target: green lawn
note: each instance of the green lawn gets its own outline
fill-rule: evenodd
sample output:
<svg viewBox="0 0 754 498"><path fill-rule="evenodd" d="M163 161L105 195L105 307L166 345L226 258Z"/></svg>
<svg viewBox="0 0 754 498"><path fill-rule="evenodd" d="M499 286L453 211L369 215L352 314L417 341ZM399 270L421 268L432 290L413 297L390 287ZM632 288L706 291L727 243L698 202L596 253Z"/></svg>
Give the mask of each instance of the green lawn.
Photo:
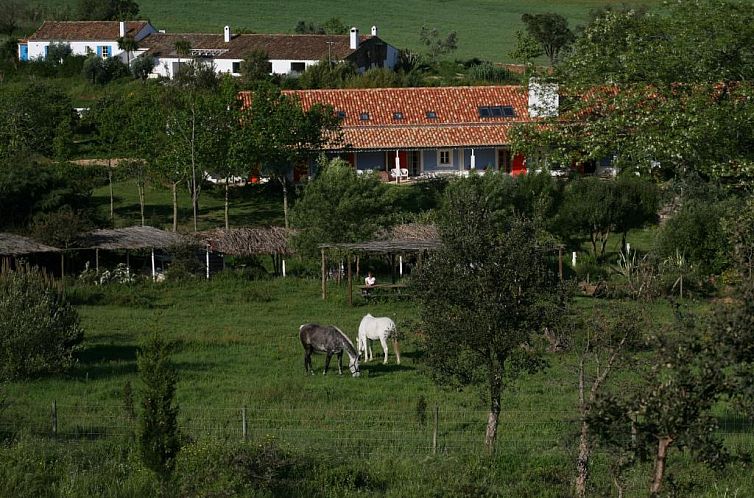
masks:
<svg viewBox="0 0 754 498"><path fill-rule="evenodd" d="M235 444L241 437L241 409L246 406L250 439L254 442L272 438L282 445L310 455L336 455L347 460L356 456L369 464L373 478L387 480L387 488L377 493L392 496L428 496L435 492L464 495L483 469L493 489L504 496L564 496L571 486L576 428L576 356L572 353L548 354L549 369L521 379L505 392L496 459L480 461L486 410L484 391L440 388L427 376L415 341L417 306L411 301L364 304L358 296L354 308L345 303L344 287L331 286L329 301L321 301L319 281L295 278L249 281L228 273L215 279L163 284L144 283L124 288L75 286L68 294L80 311L87 338L77 366L65 376L8 384L6 390L11 405L0 417L1 429L28 435L29 441L48 441L51 401L57 401L59 443L43 450L68 456L51 457L48 470L55 472L65 465L86 472L70 453L89 447L96 454L129 437L135 426L126 416L121 393L127 380L138 386L135 357L137 344L144 333L154 331L177 344L173 358L181 374L177 394L182 432L194 442L185 447L187 457L200 449L196 444ZM299 325L306 322L335 323L354 339L360 318L366 313L392 316L408 337L402 344L402 365L395 365L392 349L388 366L376 361L362 366L362 377L321 375L324 357L314 357L316 375L306 376L303 370L303 351L297 337ZM689 495L705 495L715 484L753 491L751 472L733 471L719 475L697 472L694 476L683 470L679 477L696 484ZM434 406L439 407L438 455L428 467L415 465L430 458ZM609 485L603 454L598 453L594 481L603 492ZM648 308L658 322L673 320L670 306L660 302ZM728 435L747 448L753 444L748 424ZM641 496L645 485L641 474L631 475L629 496ZM422 425L416 409L421 396L427 401L426 423ZM587 310L606 301L578 299L577 308ZM23 446L10 446L5 456L22 460ZM684 458L673 457L671 468L681 469L691 464ZM70 468L59 479L80 490L70 476ZM124 482L133 484L138 475L129 475ZM92 480L115 486L110 480Z"/></svg>
<svg viewBox="0 0 754 498"><path fill-rule="evenodd" d="M378 2L361 0L349 2L334 0L289 0L283 4L269 0L216 0L209 4L203 0L140 0L141 18L149 18L157 28L173 32L210 32L221 33L224 25L230 25L233 30L243 29L260 33L292 33L298 20L304 20L322 23L330 17L338 17L347 24L358 26L362 33L368 34L372 25L377 25L384 40L400 48L422 49L418 34L421 26L437 27L443 32L454 30L458 33L459 47L453 57L466 58L477 57L494 61L507 62L515 39L515 31L523 28L520 18L523 13L557 12L568 19L572 28L585 22L591 9L609 5L620 5L625 2L614 0L566 0L555 2L544 0L531 0L524 2L512 0L389 0ZM47 0L48 5L76 5L75 0ZM647 5L660 5L659 0L649 0L641 3Z"/></svg>

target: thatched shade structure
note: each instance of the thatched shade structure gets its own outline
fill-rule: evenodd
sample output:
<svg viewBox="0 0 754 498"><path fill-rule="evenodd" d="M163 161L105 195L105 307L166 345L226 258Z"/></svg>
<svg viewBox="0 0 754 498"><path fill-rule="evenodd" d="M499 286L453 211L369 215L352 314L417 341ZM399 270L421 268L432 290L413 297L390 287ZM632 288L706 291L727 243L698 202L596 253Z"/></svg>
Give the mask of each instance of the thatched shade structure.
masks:
<svg viewBox="0 0 754 498"><path fill-rule="evenodd" d="M95 249L95 266L99 272L99 250L126 250L126 266L130 270L129 250L151 249L151 257L152 277L156 279L155 249L164 249L174 245L181 244L193 243L193 240L178 233L165 231L160 229L148 226L135 226L119 229L104 229L96 230L86 235L81 242L81 248Z"/></svg>
<svg viewBox="0 0 754 498"><path fill-rule="evenodd" d="M194 234L202 243L210 245L213 250L230 255L240 256L275 255L290 256L293 252L289 243L289 237L293 234L293 230L280 227L274 227L258 228L245 227L225 230L221 228Z"/></svg>
<svg viewBox="0 0 754 498"><path fill-rule="evenodd" d="M62 250L57 248L40 243L31 238L9 233L0 233L0 256L15 256L40 253L52 253L59 252Z"/></svg>
<svg viewBox="0 0 754 498"><path fill-rule="evenodd" d="M118 229L102 229L93 231L85 237L80 246L91 249L118 250L130 250L164 248L183 243L190 243L191 239L174 232L170 232L148 226L136 226Z"/></svg>

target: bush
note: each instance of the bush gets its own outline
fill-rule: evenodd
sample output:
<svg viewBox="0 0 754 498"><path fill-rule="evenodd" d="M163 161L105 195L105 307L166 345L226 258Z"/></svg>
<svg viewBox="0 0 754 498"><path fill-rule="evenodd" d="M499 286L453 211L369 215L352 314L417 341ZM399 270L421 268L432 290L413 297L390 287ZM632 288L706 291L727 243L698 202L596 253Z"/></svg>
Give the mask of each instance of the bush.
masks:
<svg viewBox="0 0 754 498"><path fill-rule="evenodd" d="M193 277L202 271L203 267L202 263L197 256L196 249L194 246L186 244L178 244L167 249L171 257L171 262L166 272L166 277L170 280L180 280Z"/></svg>
<svg viewBox="0 0 754 498"><path fill-rule="evenodd" d="M669 219L660 232L657 244L657 253L664 258L675 258L679 254L686 259L693 269L707 275L719 274L728 266L728 240L721 224L720 220L725 217L727 210L725 203L710 203L698 201L688 201L676 215Z"/></svg>
<svg viewBox="0 0 754 498"><path fill-rule="evenodd" d="M79 318L75 309L63 301L57 291L52 288L50 279L36 269L24 269L16 271L11 271L0 275L0 379L17 379L64 371L74 364L73 355L83 340L83 332L79 325Z"/></svg>

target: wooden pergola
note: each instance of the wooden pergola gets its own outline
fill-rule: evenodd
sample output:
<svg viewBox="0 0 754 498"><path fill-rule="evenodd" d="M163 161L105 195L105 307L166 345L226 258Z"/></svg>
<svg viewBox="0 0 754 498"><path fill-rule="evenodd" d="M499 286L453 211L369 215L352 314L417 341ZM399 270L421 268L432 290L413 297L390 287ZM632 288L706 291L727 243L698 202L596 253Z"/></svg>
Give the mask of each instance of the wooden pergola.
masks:
<svg viewBox="0 0 754 498"><path fill-rule="evenodd" d="M395 256L405 254L416 254L420 262L424 253L435 250L440 247L440 239L419 240L415 239L393 239L391 240L376 240L356 243L320 244L321 258L322 300L326 300L327 294L326 275L327 263L327 251L334 250L346 253L347 266L347 298L350 306L352 302L353 280L352 269L352 262L356 262L358 271L359 255L381 255L388 256L391 261L391 274L393 282L395 282Z"/></svg>

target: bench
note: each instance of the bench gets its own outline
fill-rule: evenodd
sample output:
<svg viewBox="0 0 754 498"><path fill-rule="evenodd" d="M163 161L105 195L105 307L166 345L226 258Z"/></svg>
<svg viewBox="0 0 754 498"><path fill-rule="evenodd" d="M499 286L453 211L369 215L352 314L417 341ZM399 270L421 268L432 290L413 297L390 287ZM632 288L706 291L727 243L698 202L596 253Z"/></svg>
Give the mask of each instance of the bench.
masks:
<svg viewBox="0 0 754 498"><path fill-rule="evenodd" d="M403 298L411 296L407 291L407 285L403 284L375 284L377 285L367 286L363 285L358 287L361 291L361 295L367 300L384 297L387 298Z"/></svg>

